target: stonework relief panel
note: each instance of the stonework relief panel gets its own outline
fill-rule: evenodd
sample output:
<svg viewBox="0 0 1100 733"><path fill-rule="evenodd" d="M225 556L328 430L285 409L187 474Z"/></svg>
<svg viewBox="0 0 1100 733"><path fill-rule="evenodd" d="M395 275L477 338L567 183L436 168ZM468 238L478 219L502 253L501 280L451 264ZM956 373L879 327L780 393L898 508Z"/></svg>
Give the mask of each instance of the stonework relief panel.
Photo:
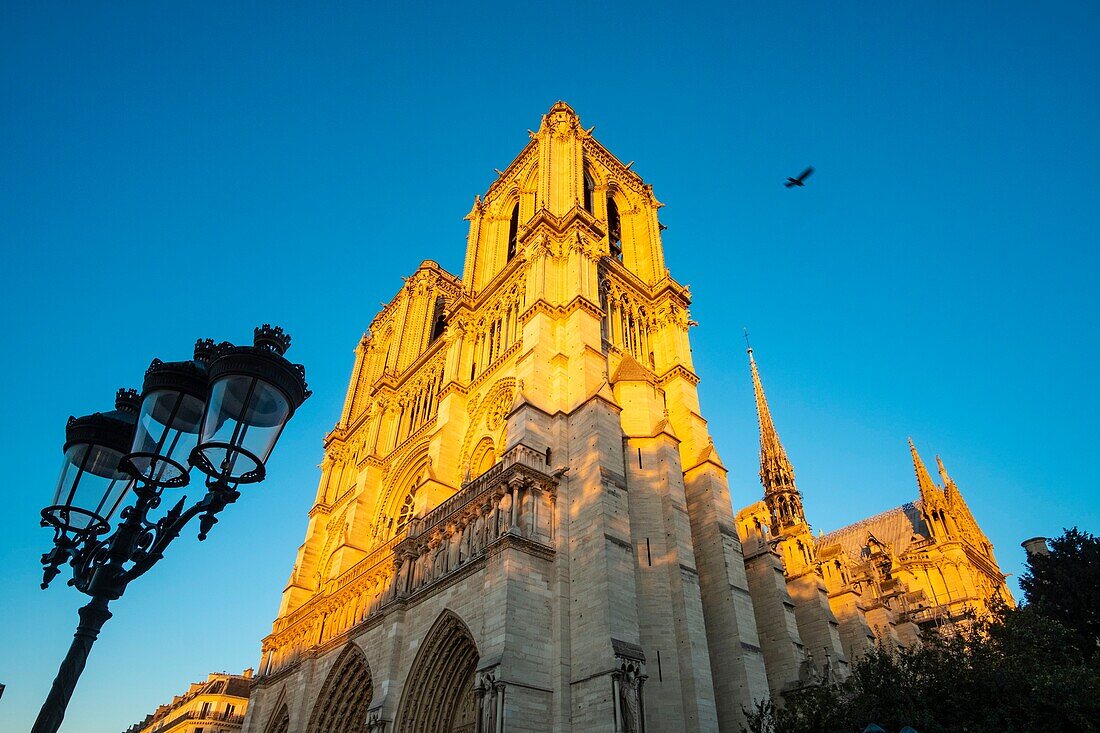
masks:
<svg viewBox="0 0 1100 733"><path fill-rule="evenodd" d="M515 399L518 384L516 378L506 377L497 381L486 391L483 399L478 399L476 395L471 399L472 407L470 414L469 426L463 438L459 462L462 467L461 481L465 482L478 477L497 461L488 462L490 458L495 459L499 450L506 444L505 419Z"/></svg>

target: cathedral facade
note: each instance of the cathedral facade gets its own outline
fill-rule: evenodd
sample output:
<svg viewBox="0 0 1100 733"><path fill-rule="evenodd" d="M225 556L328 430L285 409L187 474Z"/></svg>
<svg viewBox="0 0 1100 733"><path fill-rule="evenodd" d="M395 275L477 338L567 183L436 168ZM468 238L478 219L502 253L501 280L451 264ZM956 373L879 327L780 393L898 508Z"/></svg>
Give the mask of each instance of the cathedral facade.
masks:
<svg viewBox="0 0 1100 733"><path fill-rule="evenodd" d="M559 101L547 114L525 148L473 206L462 278L426 260L376 317L359 345L343 412L326 441L320 486L272 632L265 640L244 728L248 733L423 733L738 731L745 709L773 694L845 672L849 661L879 637L906 644L919 633L917 581L922 539L896 550L897 533L853 527L820 539L810 535L789 463L778 442L761 453L765 500L735 516L726 474L701 413L688 338L690 293L666 270L653 188L597 142L569 106ZM963 541L962 495L927 481L939 493L915 506L921 529L958 566L996 564ZM763 445L775 435L759 381L754 362ZM961 601L924 607L950 614L970 601ZM905 566L883 577L886 560Z"/></svg>

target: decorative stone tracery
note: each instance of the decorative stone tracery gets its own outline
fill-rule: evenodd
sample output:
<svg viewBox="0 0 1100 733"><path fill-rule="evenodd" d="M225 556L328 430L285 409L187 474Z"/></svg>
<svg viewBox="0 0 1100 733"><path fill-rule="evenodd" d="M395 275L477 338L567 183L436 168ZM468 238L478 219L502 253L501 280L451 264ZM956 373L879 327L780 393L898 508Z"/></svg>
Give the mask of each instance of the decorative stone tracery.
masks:
<svg viewBox="0 0 1100 733"><path fill-rule="evenodd" d="M419 733L458 733L458 728L467 728L462 714L474 692L474 672L479 656L476 644L466 624L452 611L444 610L428 633L407 677L394 729L398 731L415 731Z"/></svg>
<svg viewBox="0 0 1100 733"><path fill-rule="evenodd" d="M496 446L504 445L504 416L514 400L519 381L511 377L506 377L496 382L486 393L483 399L476 402L476 407L471 409L469 426L465 435L461 451L460 465L465 467L464 473L477 467L471 466L472 453L487 433Z"/></svg>
<svg viewBox="0 0 1100 733"><path fill-rule="evenodd" d="M316 703L307 729L308 733L368 733L367 722L367 713L373 694L372 676L364 655L357 645L350 643L340 655L327 678Z"/></svg>

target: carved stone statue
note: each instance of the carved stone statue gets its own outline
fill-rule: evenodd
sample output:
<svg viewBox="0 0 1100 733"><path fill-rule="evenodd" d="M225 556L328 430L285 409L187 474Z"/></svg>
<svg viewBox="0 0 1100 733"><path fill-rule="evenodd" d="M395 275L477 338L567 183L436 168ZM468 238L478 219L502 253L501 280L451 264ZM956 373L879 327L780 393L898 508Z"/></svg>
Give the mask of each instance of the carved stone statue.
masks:
<svg viewBox="0 0 1100 733"><path fill-rule="evenodd" d="M366 730L370 733L384 733L387 721L382 718L382 712L380 707L368 711L366 723Z"/></svg>
<svg viewBox="0 0 1100 733"><path fill-rule="evenodd" d="M479 700L479 722L478 733L496 733L496 688L494 675L490 672L482 673L476 687Z"/></svg>
<svg viewBox="0 0 1100 733"><path fill-rule="evenodd" d="M816 685L821 682L821 675L816 665L812 651L807 648L805 657L800 666L799 673L799 681L803 686Z"/></svg>
<svg viewBox="0 0 1100 733"><path fill-rule="evenodd" d="M629 670L623 674L619 687L622 717L622 729L624 733L639 733L641 729L641 715L639 693L640 678L633 670Z"/></svg>

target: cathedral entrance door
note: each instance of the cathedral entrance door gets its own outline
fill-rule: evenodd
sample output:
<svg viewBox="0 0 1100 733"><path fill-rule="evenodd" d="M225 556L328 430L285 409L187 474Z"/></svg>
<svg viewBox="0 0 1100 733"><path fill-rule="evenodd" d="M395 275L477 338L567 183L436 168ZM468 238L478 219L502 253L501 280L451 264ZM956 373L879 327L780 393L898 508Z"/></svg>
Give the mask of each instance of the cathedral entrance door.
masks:
<svg viewBox="0 0 1100 733"><path fill-rule="evenodd" d="M311 733L367 733L366 725L367 713L373 694L372 676L363 653L356 644L351 643L343 651L327 677L313 709L307 731Z"/></svg>
<svg viewBox="0 0 1100 733"><path fill-rule="evenodd" d="M439 733L474 733L476 724L476 707L474 699L474 674L479 654L471 633L459 617L450 611L444 611L428 633L414 661L406 682L394 728L394 732Z"/></svg>

